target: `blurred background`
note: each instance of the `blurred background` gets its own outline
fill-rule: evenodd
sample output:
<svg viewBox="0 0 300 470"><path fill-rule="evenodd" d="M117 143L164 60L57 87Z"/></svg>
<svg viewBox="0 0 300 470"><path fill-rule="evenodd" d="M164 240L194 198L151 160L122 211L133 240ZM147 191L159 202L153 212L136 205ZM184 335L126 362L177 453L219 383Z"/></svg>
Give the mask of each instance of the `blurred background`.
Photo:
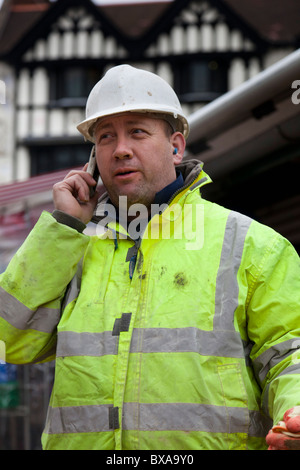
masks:
<svg viewBox="0 0 300 470"><path fill-rule="evenodd" d="M111 66L126 63L158 73L173 86L190 121L191 129L185 158L198 158L215 183L203 188L203 196L248 215L274 228L288 238L300 253L300 205L299 184L300 144L300 58L299 53L300 37L299 5L297 0L173 0L164 1L112 0L1 0L0 5L0 273L4 271L11 258L28 234L43 210L52 211L52 186L72 168L81 167L88 159L91 147L76 130L76 125L84 119L86 99L92 87ZM53 381L54 363L17 366L0 362L0 449L41 449L40 438L43 428ZM93 227L87 226L86 234L93 233Z"/></svg>

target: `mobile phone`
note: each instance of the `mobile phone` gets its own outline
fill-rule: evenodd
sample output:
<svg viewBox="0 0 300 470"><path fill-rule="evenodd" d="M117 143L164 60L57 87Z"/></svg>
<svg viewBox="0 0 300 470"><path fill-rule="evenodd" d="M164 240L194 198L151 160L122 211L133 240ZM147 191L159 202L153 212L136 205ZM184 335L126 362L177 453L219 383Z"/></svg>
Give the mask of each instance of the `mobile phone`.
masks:
<svg viewBox="0 0 300 470"><path fill-rule="evenodd" d="M96 146L93 146L90 154L89 161L88 165L87 172L92 175L92 176L98 184L99 175L100 176L96 160L95 147ZM97 185L97 183L94 187L90 187L90 197L93 197L93 194L94 196Z"/></svg>

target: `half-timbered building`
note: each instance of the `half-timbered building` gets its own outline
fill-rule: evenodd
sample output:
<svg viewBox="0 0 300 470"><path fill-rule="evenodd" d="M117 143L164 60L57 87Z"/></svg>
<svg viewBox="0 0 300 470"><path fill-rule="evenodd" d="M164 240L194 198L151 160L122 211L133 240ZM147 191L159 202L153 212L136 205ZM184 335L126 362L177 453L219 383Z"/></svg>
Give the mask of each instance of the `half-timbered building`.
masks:
<svg viewBox="0 0 300 470"><path fill-rule="evenodd" d="M186 157L203 160L215 183L204 187L204 197L249 214L273 227L289 238L300 252L300 222L298 180L300 159L298 106L300 106L300 94L295 90L295 102L291 104L290 98L292 81L300 79L297 57L284 63L278 62L299 47L300 33L298 7L294 0L164 0L153 3L131 4L121 0L118 6L98 5L91 0L3 0L0 11L0 273L4 270L9 260L31 229L42 210L52 210L51 187L72 167L80 166L88 160L90 147L76 130L76 125L83 119L86 99L91 88L108 68L125 62L158 73L173 86L191 123L191 134ZM19 369L20 403L13 408L1 410L0 449L34 449L40 447L39 436L43 428L53 373L51 363ZM266 76L260 74L265 70L271 70ZM286 66L287 74L282 73Z"/></svg>
<svg viewBox="0 0 300 470"><path fill-rule="evenodd" d="M11 102L10 119L5 126L9 152L0 157L6 170L0 181L22 179L48 172L79 165L86 161L89 150L76 129L76 124L83 119L85 101L91 87L109 67L125 62L154 71L164 78L174 87L180 98L185 112L189 115L202 106L234 88L263 69L268 61L270 50L268 42L224 1L210 0L178 0L149 5L145 11L139 10L134 24L130 16L136 7L132 5L122 5L108 8L96 6L91 0L60 0L55 2L26 2L14 1L4 2L3 8L10 8L2 35L2 61L11 73L9 90ZM147 11L152 23L147 25Z"/></svg>

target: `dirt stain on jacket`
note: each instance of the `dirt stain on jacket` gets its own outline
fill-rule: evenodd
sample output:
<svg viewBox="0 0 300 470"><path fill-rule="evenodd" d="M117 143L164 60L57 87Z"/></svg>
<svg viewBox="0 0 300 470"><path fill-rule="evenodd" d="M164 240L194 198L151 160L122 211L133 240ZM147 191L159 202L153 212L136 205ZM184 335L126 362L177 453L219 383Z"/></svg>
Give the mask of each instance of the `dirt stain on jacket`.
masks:
<svg viewBox="0 0 300 470"><path fill-rule="evenodd" d="M185 273L181 272L177 273L176 273L174 277L174 284L179 287L183 287L187 285L188 282L186 278Z"/></svg>

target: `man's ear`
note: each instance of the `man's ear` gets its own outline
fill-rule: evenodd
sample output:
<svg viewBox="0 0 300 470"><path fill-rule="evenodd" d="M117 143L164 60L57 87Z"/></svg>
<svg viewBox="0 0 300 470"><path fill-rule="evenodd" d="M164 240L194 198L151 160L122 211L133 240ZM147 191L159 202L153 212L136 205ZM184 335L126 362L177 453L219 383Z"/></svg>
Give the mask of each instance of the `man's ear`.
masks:
<svg viewBox="0 0 300 470"><path fill-rule="evenodd" d="M186 145L186 141L182 133L178 132L176 132L172 134L171 138L171 142L173 149L173 160L175 165L177 165L181 163L184 153Z"/></svg>

